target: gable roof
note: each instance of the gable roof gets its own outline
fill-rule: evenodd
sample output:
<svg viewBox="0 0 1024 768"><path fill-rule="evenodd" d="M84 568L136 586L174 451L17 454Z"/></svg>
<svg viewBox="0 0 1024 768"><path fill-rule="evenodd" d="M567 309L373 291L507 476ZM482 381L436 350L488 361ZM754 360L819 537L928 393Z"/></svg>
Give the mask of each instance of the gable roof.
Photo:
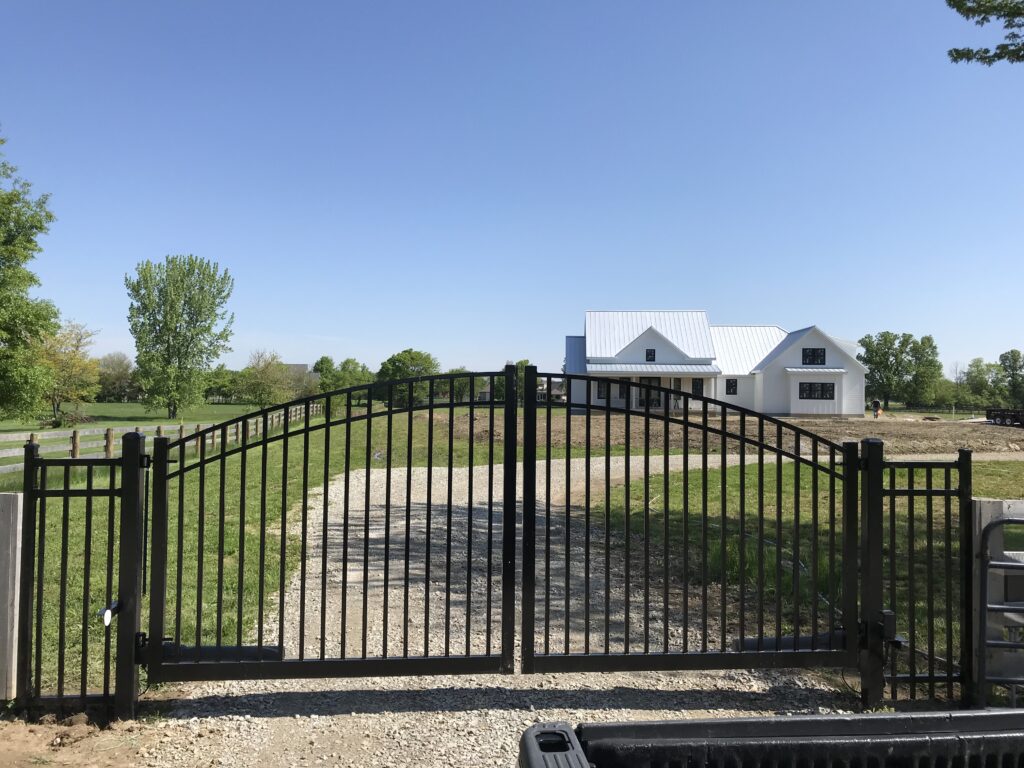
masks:
<svg viewBox="0 0 1024 768"><path fill-rule="evenodd" d="M586 354L587 358L612 358L649 329L653 329L688 357L700 359L714 359L715 353L706 311L678 310L665 311L587 311L585 324Z"/></svg>
<svg viewBox="0 0 1024 768"><path fill-rule="evenodd" d="M753 370L758 371L762 370L791 346L811 332L816 330L835 344L850 360L852 364L866 371L866 367L856 358L857 346L851 342L835 339L818 327L812 325L789 333L774 350L757 364Z"/></svg>
<svg viewBox="0 0 1024 768"><path fill-rule="evenodd" d="M725 325L712 325L710 328L716 354L716 362L724 375L748 375L756 365L777 347L787 335L785 330L777 326Z"/></svg>

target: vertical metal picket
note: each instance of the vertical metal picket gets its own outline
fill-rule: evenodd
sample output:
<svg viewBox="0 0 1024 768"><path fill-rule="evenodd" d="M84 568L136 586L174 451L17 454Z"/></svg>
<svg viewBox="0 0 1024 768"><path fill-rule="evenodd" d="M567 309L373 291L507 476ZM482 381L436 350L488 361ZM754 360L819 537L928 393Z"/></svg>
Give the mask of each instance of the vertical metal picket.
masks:
<svg viewBox="0 0 1024 768"><path fill-rule="evenodd" d="M158 670L162 660L166 597L168 533L168 437L157 437L154 441L153 455L152 510L150 533L151 539L149 597L149 639L146 658L149 674L158 678Z"/></svg>
<svg viewBox="0 0 1024 768"><path fill-rule="evenodd" d="M32 609L35 578L34 574L36 545L35 537L36 531L36 462L39 456L39 444L32 442L25 444L24 463L24 495L22 529L22 546L18 621L17 700L19 707L25 708L31 702Z"/></svg>

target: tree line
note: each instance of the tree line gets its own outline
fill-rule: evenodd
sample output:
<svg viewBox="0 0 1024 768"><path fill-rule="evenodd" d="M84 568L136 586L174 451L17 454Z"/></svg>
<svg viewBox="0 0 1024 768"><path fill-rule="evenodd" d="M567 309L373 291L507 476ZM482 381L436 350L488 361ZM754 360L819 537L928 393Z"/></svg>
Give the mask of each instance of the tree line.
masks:
<svg viewBox="0 0 1024 768"><path fill-rule="evenodd" d="M1011 349L1000 355L997 361L989 362L980 357L974 358L966 366L955 362L950 369L950 376L944 375L934 338L926 335L916 339L912 334L885 331L859 339L863 352L856 356L867 368L865 384L867 398L880 400L887 409L893 400L909 407L978 409L993 406L1024 408L1024 353L1017 349Z"/></svg>

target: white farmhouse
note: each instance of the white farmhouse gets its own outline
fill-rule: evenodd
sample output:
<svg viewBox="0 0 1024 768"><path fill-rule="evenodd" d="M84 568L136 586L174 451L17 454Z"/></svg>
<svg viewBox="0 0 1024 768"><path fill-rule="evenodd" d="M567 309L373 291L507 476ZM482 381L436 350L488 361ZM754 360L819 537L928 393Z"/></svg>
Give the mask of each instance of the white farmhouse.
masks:
<svg viewBox="0 0 1024 768"><path fill-rule="evenodd" d="M864 416L865 367L855 358L859 347L854 343L833 338L814 325L790 333L777 326L710 325L705 311L587 311L584 336L566 336L565 372L607 379L591 385L590 403L623 408L628 398L633 409L646 408L642 388L626 386L625 381L654 385L712 398L772 415ZM572 403L584 404L588 395L583 382L573 382ZM671 397L669 410L682 410L682 397ZM664 409L659 395L652 395L650 409Z"/></svg>

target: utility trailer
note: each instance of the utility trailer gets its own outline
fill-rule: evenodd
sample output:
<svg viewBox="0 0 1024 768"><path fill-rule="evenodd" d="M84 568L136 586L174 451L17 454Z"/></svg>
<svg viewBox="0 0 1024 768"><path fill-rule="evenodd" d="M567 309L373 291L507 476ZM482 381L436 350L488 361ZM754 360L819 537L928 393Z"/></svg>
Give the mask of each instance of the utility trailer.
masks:
<svg viewBox="0 0 1024 768"><path fill-rule="evenodd" d="M1020 711L980 711L808 716L705 720L569 725L561 723L531 725L520 739L519 768L753 768L1017 768L1024 764L1024 715Z"/></svg>
<svg viewBox="0 0 1024 768"><path fill-rule="evenodd" d="M1020 409L996 408L986 409L986 418L994 424L1004 426L1024 426L1024 410Z"/></svg>

